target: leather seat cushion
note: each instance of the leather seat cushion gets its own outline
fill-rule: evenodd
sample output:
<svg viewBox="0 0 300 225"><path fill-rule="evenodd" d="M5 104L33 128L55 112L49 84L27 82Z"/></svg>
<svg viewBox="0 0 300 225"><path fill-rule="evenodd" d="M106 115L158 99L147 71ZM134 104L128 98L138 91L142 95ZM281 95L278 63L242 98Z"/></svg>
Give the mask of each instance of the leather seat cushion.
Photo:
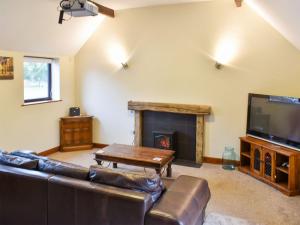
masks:
<svg viewBox="0 0 300 225"><path fill-rule="evenodd" d="M30 169L32 170L37 169L38 164L38 160L34 160L22 157L12 155L3 153L0 153L0 164L9 166L21 168L26 169Z"/></svg>
<svg viewBox="0 0 300 225"><path fill-rule="evenodd" d="M55 160L48 159L46 160L39 160L38 166L38 170L43 172L50 173L52 174L65 176L82 180L89 180L89 169L84 167L69 163L67 163Z"/></svg>
<svg viewBox="0 0 300 225"><path fill-rule="evenodd" d="M122 172L109 169L100 168L97 166L90 166L90 180L97 183L115 186L118 187L125 188L133 190L145 192L150 194L154 203L160 196L164 189L163 183L158 175L143 175L134 173Z"/></svg>
<svg viewBox="0 0 300 225"><path fill-rule="evenodd" d="M170 186L174 183L175 179L171 178L169 178L163 177L165 178L161 178L163 183L166 190L169 189Z"/></svg>

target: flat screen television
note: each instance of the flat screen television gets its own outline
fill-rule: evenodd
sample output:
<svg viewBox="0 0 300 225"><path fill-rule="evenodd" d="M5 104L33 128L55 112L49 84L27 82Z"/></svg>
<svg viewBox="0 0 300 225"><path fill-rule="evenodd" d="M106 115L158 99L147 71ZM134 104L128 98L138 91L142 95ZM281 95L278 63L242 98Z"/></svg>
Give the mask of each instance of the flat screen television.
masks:
<svg viewBox="0 0 300 225"><path fill-rule="evenodd" d="M254 94L249 94L248 103L247 130L247 135L257 137L281 145L293 148L300 151L300 98L290 97L277 96Z"/></svg>

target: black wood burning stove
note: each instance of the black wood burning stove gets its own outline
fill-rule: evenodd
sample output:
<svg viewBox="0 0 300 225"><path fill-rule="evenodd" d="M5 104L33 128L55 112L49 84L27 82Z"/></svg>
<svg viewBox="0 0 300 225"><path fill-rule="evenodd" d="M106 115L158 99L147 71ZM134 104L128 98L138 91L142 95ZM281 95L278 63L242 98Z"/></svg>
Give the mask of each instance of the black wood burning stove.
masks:
<svg viewBox="0 0 300 225"><path fill-rule="evenodd" d="M153 131L153 144L154 148L164 149L169 150L176 150L175 146L176 140L176 132L169 132L157 131Z"/></svg>

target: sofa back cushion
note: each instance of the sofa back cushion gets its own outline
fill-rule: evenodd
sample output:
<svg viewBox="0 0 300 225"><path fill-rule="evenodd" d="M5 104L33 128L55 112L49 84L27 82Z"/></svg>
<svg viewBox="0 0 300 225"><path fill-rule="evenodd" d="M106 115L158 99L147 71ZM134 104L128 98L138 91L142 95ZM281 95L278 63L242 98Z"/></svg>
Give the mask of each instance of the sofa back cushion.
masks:
<svg viewBox="0 0 300 225"><path fill-rule="evenodd" d="M9 154L13 155L18 156L38 161L38 165L37 167L39 171L58 175L61 175L73 178L84 180L88 180L89 169L87 168L72 164L54 160L52 160L46 157L40 156L32 152L28 151L21 150L17 150Z"/></svg>
<svg viewBox="0 0 300 225"><path fill-rule="evenodd" d="M159 197L164 189L163 184L159 176L155 174L156 175L144 175L132 173L115 171L116 170L106 169L100 168L96 166L90 166L90 180L97 183L110 185L118 187L125 188L133 190L145 192L150 194L154 203Z"/></svg>
<svg viewBox="0 0 300 225"><path fill-rule="evenodd" d="M46 157L40 156L33 152L26 150L27 151L21 150L18 150L11 152L10 155L13 155L22 157L34 160L48 160L48 158Z"/></svg>
<svg viewBox="0 0 300 225"><path fill-rule="evenodd" d="M57 175L61 175L73 178L84 180L88 180L89 178L89 169L84 167L72 164L54 160L48 159L46 160L39 160L38 166L38 170L44 172L53 174Z"/></svg>
<svg viewBox="0 0 300 225"><path fill-rule="evenodd" d="M4 165L0 165L0 225L48 225L48 216L47 218L48 211L47 207L48 197L48 179L52 176L47 174L38 172L38 171L19 168Z"/></svg>
<svg viewBox="0 0 300 225"><path fill-rule="evenodd" d="M144 225L145 215L153 205L151 197L148 193L140 192L108 185L75 179L63 176L54 176L49 179L48 188L48 225L130 225Z"/></svg>
<svg viewBox="0 0 300 225"><path fill-rule="evenodd" d="M2 153L0 153L0 164L9 166L21 168L26 169L37 169L38 164L38 160L34 160L21 157L8 154Z"/></svg>
<svg viewBox="0 0 300 225"><path fill-rule="evenodd" d="M1 149L0 150L0 154L3 153L7 154L7 152Z"/></svg>

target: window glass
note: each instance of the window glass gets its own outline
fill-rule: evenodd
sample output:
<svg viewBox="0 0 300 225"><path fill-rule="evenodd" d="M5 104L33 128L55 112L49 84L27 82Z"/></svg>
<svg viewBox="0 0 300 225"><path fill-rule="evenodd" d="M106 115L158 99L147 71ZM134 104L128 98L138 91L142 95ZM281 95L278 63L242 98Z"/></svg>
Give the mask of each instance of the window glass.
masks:
<svg viewBox="0 0 300 225"><path fill-rule="evenodd" d="M52 66L51 60L40 58L28 58L26 57L24 61L24 101L26 102L43 101L48 100L52 100L51 80L52 74L51 70Z"/></svg>

